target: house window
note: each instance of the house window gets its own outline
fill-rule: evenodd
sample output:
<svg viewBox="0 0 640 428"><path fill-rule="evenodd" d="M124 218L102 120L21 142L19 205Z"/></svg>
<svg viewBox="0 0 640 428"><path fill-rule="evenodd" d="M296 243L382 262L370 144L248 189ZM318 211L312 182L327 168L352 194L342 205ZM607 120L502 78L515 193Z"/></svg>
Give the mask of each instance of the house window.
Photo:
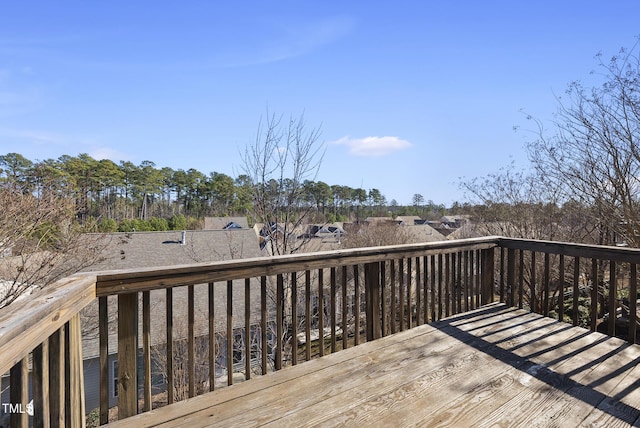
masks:
<svg viewBox="0 0 640 428"><path fill-rule="evenodd" d="M113 397L118 397L118 362L119 361L115 360L112 363L112 377Z"/></svg>

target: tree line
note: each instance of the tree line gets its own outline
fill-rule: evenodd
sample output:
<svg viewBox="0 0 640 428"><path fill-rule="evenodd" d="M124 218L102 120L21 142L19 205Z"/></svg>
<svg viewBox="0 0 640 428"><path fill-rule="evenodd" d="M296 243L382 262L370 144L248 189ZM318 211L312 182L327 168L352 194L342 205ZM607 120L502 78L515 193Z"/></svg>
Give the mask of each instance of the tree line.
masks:
<svg viewBox="0 0 640 428"><path fill-rule="evenodd" d="M18 153L8 153L0 157L0 185L13 190L38 196L48 194L54 194L71 198L75 204L75 219L83 224L91 219L99 219L105 225L138 223L138 230L143 230L152 218L159 223L155 229L166 227L160 219L164 219L168 228L180 228L193 226L194 220L207 216L252 215L256 183L245 173L234 178L224 173L212 172L207 174L192 168L187 170L156 166L154 162L146 160L137 165L128 161L97 160L85 153L74 156L65 155L55 159L32 161ZM389 205L386 198L378 189L354 188L343 185L330 185L322 181L305 180L299 188L300 195L292 201L295 209L311 209L321 218L327 221L337 221L372 215L388 215L389 208L396 213L404 213L393 199ZM289 178L276 179L271 178L265 183L260 183L264 198L275 199L298 184ZM422 203L419 208L423 213L428 212L430 208ZM429 201L436 210L444 209ZM186 226L184 218L192 220Z"/></svg>

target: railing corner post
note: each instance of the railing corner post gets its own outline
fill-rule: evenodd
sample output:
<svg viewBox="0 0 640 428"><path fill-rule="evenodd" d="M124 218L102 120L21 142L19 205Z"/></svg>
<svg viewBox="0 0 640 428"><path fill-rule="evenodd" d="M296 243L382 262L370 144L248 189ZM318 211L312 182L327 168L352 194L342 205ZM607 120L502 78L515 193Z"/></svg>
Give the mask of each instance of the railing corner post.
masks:
<svg viewBox="0 0 640 428"><path fill-rule="evenodd" d="M485 305L494 301L494 262L494 248L483 249L482 252L482 304Z"/></svg>

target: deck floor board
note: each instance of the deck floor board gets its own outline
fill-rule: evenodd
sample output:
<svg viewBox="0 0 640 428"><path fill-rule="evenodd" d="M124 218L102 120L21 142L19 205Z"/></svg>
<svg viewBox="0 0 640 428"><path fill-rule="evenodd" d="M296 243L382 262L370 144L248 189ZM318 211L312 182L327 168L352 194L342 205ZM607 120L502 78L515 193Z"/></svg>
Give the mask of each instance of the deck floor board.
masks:
<svg viewBox="0 0 640 428"><path fill-rule="evenodd" d="M421 326L226 388L118 422L113 426L183 426L191 428L209 426L496 426L630 426L640 419L640 346L627 344L623 341L499 304L493 304L428 325Z"/></svg>

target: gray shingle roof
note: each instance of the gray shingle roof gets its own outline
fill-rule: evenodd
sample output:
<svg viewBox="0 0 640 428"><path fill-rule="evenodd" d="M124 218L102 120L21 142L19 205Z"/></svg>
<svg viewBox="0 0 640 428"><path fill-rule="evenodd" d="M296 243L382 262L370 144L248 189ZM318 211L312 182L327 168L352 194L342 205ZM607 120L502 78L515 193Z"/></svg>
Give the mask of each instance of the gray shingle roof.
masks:
<svg viewBox="0 0 640 428"><path fill-rule="evenodd" d="M104 252L104 260L85 271L95 271L189 264L263 256L259 249L257 237L253 229L238 229L227 231L216 230L186 231L185 244L181 244L182 232L178 231L166 232L149 232L115 233L108 236L109 241ZM151 324L151 344L164 343L166 338L166 290L158 290L150 292ZM83 311L83 352L84 358L98 357L97 317L98 307L97 301ZM173 292L174 338L186 337L187 329L186 321L188 310L187 287L176 287ZM204 284L194 286L195 333L198 337L208 333L208 286ZM223 332L226 327L227 317L227 283L214 284L215 332ZM233 281L232 307L233 311L233 328L244 326L244 280ZM251 302L251 318L254 323L260 318L260 287L258 279L252 279L250 284ZM117 322L110 322L109 353L117 353ZM117 311L117 298L110 296L108 305L110 313L114 317ZM139 331L142 335L142 302L140 297Z"/></svg>

